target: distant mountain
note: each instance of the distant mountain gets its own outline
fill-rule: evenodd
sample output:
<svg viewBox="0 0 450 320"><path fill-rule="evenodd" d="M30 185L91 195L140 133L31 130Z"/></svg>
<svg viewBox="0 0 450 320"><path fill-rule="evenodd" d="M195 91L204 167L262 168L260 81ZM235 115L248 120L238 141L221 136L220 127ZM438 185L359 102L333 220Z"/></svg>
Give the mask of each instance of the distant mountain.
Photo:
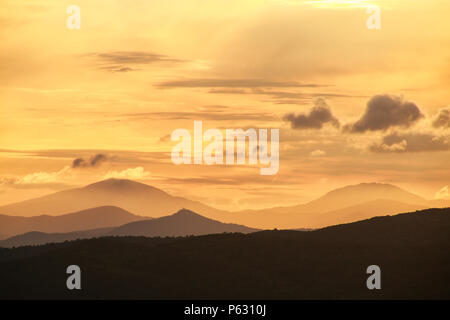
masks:
<svg viewBox="0 0 450 320"><path fill-rule="evenodd" d="M41 197L7 205L0 206L0 214L19 216L34 216L43 214L52 215L59 215L101 206L116 206L139 215L150 217L158 217L170 214L184 208L212 216L223 212L194 201L179 197L172 196L161 190L148 185L124 179L108 179L81 188L66 190Z"/></svg>
<svg viewBox="0 0 450 320"><path fill-rule="evenodd" d="M429 201L395 186L387 184L373 183L364 183L348 186L334 190L319 198L308 203L286 207L280 207L258 210L249 210L233 213L229 216L230 220L253 227L264 228L318 228L330 225L360 220L375 216L400 213L405 211L418 210L433 207L443 207L450 206L450 202L443 202Z"/></svg>
<svg viewBox="0 0 450 320"><path fill-rule="evenodd" d="M116 228L109 232L108 235L144 236L149 237L164 236L175 236L198 235L210 234L228 232L233 232L248 233L258 231L258 229L249 228L241 225L224 223L206 218L189 210L183 209L172 215L145 221L140 221L132 222Z"/></svg>
<svg viewBox="0 0 450 320"><path fill-rule="evenodd" d="M0 299L193 299L450 299L450 208L444 209L433 209L393 216L378 217L349 224L335 226L313 231L265 231L246 234L232 233L180 238L108 237L34 247L24 247L10 250L0 249ZM66 266L77 263L82 269L82 290L66 290ZM368 290L365 283L369 276L366 271L369 265L378 265L381 270L381 290Z"/></svg>
<svg viewBox="0 0 450 320"><path fill-rule="evenodd" d="M378 183L362 183L357 185L351 185L331 191L318 199L310 202L302 207L302 210L306 208L309 210L319 212L330 211L330 208L339 209L376 200L381 199L392 200L408 204L425 204L427 200L393 185Z"/></svg>
<svg viewBox="0 0 450 320"><path fill-rule="evenodd" d="M61 242L69 240L84 239L96 237L111 236L135 236L158 237L200 235L229 232L234 232L247 233L259 231L258 229L250 228L242 225L221 223L221 222L206 218L189 210L183 209L172 215L154 219L144 219L138 216L132 216L134 222L127 223L116 227L103 228L70 232L28 232L11 237L4 240L0 241L0 247L14 247L29 245L39 245L49 243ZM42 229L56 229L60 230L70 228L79 228L89 222L95 225L92 218L81 220L82 224L78 223L72 218L82 219L82 216L97 215L101 208L96 208L78 213L56 217L41 216L36 218L50 218L54 220L52 225L47 221L48 225L41 226ZM100 207L104 210L109 210L110 213L115 210L119 212L124 210L114 207ZM35 219L33 218L21 218L26 220ZM109 219L105 215L104 219ZM70 221L75 221L71 225Z"/></svg>
<svg viewBox="0 0 450 320"><path fill-rule="evenodd" d="M138 216L120 208L112 206L102 206L72 213L56 216L43 215L32 217L18 217L14 216L0 215L0 232L6 236L11 236L21 234L32 231L36 231L50 233L62 233L83 230L103 228L120 226L120 225L134 221L145 219L144 217Z"/></svg>
<svg viewBox="0 0 450 320"><path fill-rule="evenodd" d="M15 247L33 245L41 245L49 243L54 243L81 239L85 239L99 237L104 235L114 228L102 228L92 230L80 231L64 233L49 233L37 232L35 231L11 237L5 240L0 241L0 247Z"/></svg>
<svg viewBox="0 0 450 320"><path fill-rule="evenodd" d="M123 179L109 179L77 189L72 189L25 201L0 207L0 214L31 216L40 214L57 215L99 206L116 206L139 215L150 217L160 217L168 215L184 208L197 212L205 217L223 222L239 224L254 228L263 229L281 228L285 229L300 228L318 228L339 223L355 221L378 215L393 214L413 210L435 207L450 207L450 201L438 200L429 201L421 197L389 184L373 183L365 183L348 186L334 190L315 200L304 204L286 207L278 207L259 210L247 210L236 212L229 212L216 209L198 202L179 197L174 197L163 191L145 184ZM88 226L82 229L93 229L99 226ZM60 229L47 232L62 232ZM31 231L43 231L41 230L27 230Z"/></svg>

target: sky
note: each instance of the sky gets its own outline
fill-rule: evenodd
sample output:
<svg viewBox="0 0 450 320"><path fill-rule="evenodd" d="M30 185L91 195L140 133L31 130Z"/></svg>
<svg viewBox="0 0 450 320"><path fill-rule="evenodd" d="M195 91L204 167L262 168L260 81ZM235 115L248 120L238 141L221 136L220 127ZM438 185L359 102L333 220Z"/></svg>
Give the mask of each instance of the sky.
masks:
<svg viewBox="0 0 450 320"><path fill-rule="evenodd" d="M450 113L450 2L446 0L322 1L278 0L134 0L59 0L0 0L0 204L11 203L113 177L133 179L194 200L227 210L284 206L307 202L335 188L363 182L391 183L430 199L449 197ZM279 128L279 170L276 175L261 176L258 165L174 165L169 154L176 143L170 139L171 133L181 127L193 132L194 120L202 120L204 129ZM66 25L68 6L74 4L81 9L81 28L70 30ZM366 10L373 4L380 9L381 29L369 29L365 23L371 15Z"/></svg>

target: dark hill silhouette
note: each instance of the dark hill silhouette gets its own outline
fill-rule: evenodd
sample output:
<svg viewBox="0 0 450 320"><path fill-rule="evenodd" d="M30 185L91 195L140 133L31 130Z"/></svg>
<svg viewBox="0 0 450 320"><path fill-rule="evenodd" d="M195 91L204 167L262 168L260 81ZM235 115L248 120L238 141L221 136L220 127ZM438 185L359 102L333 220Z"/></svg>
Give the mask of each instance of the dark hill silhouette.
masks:
<svg viewBox="0 0 450 320"><path fill-rule="evenodd" d="M162 236L175 236L198 235L210 234L228 232L235 232L248 233L258 231L257 229L249 228L245 226L234 224L228 224L206 218L189 210L183 209L172 215L164 217L153 219L146 221L140 221L132 222L116 228L107 234L112 235L143 236L149 237Z"/></svg>
<svg viewBox="0 0 450 320"><path fill-rule="evenodd" d="M43 215L34 217L20 217L0 215L0 232L8 236L11 236L33 231L52 233L56 232L61 233L92 229L111 227L115 227L130 222L145 219L144 217L138 216L120 208L112 206L103 206L58 216Z"/></svg>
<svg viewBox="0 0 450 320"><path fill-rule="evenodd" d="M36 245L41 245L49 243L54 243L67 241L72 240L93 238L103 236L109 232L114 228L101 228L91 230L79 231L63 233L47 233L34 231L19 235L11 237L7 239L0 241L0 247L14 247Z"/></svg>
<svg viewBox="0 0 450 320"><path fill-rule="evenodd" d="M295 231L264 231L247 234L232 233L180 238L110 237L68 242L35 247L24 247L13 249L0 249L0 299L20 298L83 298L87 299L128 298L159 299L163 298L204 299L224 298L233 299L340 299L344 298L363 299L450 299L450 207L376 218L307 232ZM82 291L68 291L65 286L67 265L79 264L82 271ZM373 263L381 267L381 290L368 290L366 286L366 268Z"/></svg>
<svg viewBox="0 0 450 320"><path fill-rule="evenodd" d="M41 197L7 205L0 207L0 213L8 215L19 216L33 216L43 214L54 215L58 215L100 206L116 206L142 216L153 217L158 217L173 213L183 208L187 208L199 212L206 214L213 215L222 212L207 206L200 203L179 197L172 196L161 190L148 185L125 179L108 179L79 188L62 191Z"/></svg>

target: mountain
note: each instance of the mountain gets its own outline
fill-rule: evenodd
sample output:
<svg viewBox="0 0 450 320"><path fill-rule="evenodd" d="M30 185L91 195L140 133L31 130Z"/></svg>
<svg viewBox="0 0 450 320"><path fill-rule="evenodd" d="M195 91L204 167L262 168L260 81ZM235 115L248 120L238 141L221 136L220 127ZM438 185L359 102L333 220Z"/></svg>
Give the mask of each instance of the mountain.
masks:
<svg viewBox="0 0 450 320"><path fill-rule="evenodd" d="M278 207L259 210L247 210L236 212L227 212L210 207L198 202L179 197L174 197L163 191L145 184L123 179L108 179L81 188L68 190L29 200L0 207L0 214L31 216L40 214L57 215L89 208L108 205L120 207L126 210L143 216L160 217L168 215L184 208L197 212L208 218L227 223L235 223L254 228L263 229L281 228L285 229L302 228L318 228L339 223L355 221L373 216L391 214L433 207L445 207L450 206L450 201L429 201L395 186L389 184L373 183L365 183L343 187L332 191L317 199L307 203L286 207ZM88 226L83 230L97 228L97 226ZM60 229L47 232L62 232Z"/></svg>
<svg viewBox="0 0 450 320"><path fill-rule="evenodd" d="M234 233L178 238L109 237L68 242L35 247L25 247L13 249L0 249L0 299L243 299L450 299L450 208L446 208L373 218L353 223L306 232L296 231L264 231L247 234ZM72 264L80 265L82 273L82 290L67 290L65 269ZM381 290L368 290L365 283L369 276L366 271L369 265L378 265L381 270Z"/></svg>
<svg viewBox="0 0 450 320"><path fill-rule="evenodd" d="M331 210L329 208L339 209L380 199L392 200L409 204L424 204L427 200L421 197L406 191L394 185L378 183L363 183L356 185L351 185L331 191L318 199L310 202L302 207L302 210L306 208L311 211L322 212Z"/></svg>
<svg viewBox="0 0 450 320"><path fill-rule="evenodd" d="M0 247L14 247L30 245L40 245L48 243L54 243L72 240L108 236L135 236L158 237L200 235L229 232L251 233L259 230L236 224L228 224L206 218L189 210L183 209L172 215L154 219L144 219L141 217L132 215L134 222L126 223L117 227L101 228L89 230L84 230L72 232L55 232L51 233L34 231L21 234L0 241ZM72 229L81 227L93 222L93 216L100 218L98 214L100 210L105 211L109 209L109 218L114 210L120 213L125 210L114 207L100 207L78 213L55 217L43 217L54 219L52 224L48 221L42 221L42 216L37 218L41 218L40 223L45 223L40 229L55 229L62 230L68 226ZM92 215L91 219L83 219L83 215L88 217ZM74 218L81 219L82 224L78 223ZM108 216L102 216L107 220ZM34 218L22 218L29 220Z"/></svg>
<svg viewBox="0 0 450 320"><path fill-rule="evenodd" d="M57 216L44 215L32 217L18 217L14 216L0 215L0 232L6 236L11 236L21 234L32 231L36 231L50 233L60 233L101 228L114 227L134 221L145 219L144 217L138 216L120 208L112 206L103 206Z"/></svg>
<svg viewBox="0 0 450 320"><path fill-rule="evenodd" d="M124 179L108 179L79 188L66 190L41 197L7 205L0 206L0 213L3 214L17 216L32 216L44 214L51 215L59 215L101 206L116 206L142 216L153 217L158 217L173 213L183 208L187 208L198 212L212 216L222 211L207 206L200 203L183 198L172 196L161 190L148 185Z"/></svg>
<svg viewBox="0 0 450 320"><path fill-rule="evenodd" d="M132 222L116 228L109 232L108 235L144 236L148 237L167 236L176 236L199 235L229 232L233 232L248 233L258 231L257 229L250 228L241 225L224 223L206 218L189 210L183 209L172 215L164 217L143 221Z"/></svg>
<svg viewBox="0 0 450 320"><path fill-rule="evenodd" d="M90 230L64 233L48 233L38 232L34 231L19 235L11 237L5 240L0 241L0 247L14 247L34 245L41 245L49 243L54 243L68 241L73 240L93 238L102 236L112 230L114 228L102 228L98 229Z"/></svg>
<svg viewBox="0 0 450 320"><path fill-rule="evenodd" d="M330 225L355 221L375 216L400 213L407 211L418 210L433 207L443 207L450 206L450 202L443 202L429 201L395 186L389 184L371 183L364 183L348 186L334 190L317 199L307 203L288 207L278 207L259 210L247 210L233 213L229 216L230 220L253 227L262 228L319 228Z"/></svg>

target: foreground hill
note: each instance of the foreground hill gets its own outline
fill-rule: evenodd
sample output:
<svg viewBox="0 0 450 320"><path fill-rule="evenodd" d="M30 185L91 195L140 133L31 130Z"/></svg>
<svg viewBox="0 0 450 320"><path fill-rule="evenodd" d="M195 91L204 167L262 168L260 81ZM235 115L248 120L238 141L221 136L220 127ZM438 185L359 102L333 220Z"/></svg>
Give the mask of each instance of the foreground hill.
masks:
<svg viewBox="0 0 450 320"><path fill-rule="evenodd" d="M172 215L160 218L150 219L141 220L125 224L115 228L106 228L65 233L54 233L30 232L9 238L0 242L0 247L15 247L29 245L35 245L81 239L98 237L115 235L120 236L139 236L154 237L159 236L163 237L174 236L201 235L229 232L234 232L247 233L254 232L259 230L236 224L228 224L206 218L191 211L183 209ZM59 219L63 217L56 217Z"/></svg>
<svg viewBox="0 0 450 320"><path fill-rule="evenodd" d="M41 245L49 243L55 243L73 240L94 238L103 236L112 230L114 228L102 228L90 230L62 233L51 233L37 232L35 231L11 237L7 239L0 241L0 247L14 247L36 245Z"/></svg>
<svg viewBox="0 0 450 320"><path fill-rule="evenodd" d="M148 185L124 179L108 179L79 188L62 191L41 197L7 205L0 207L0 213L3 214L17 216L32 216L44 214L53 215L58 215L100 206L116 206L142 216L153 217L158 217L173 213L183 208L187 208L199 212L212 215L220 211L197 202L188 200L184 198L172 196L161 190Z"/></svg>
<svg viewBox="0 0 450 320"><path fill-rule="evenodd" d="M382 299L450 299L450 208L425 210L420 212L374 218L354 223L307 232L295 231L265 231L248 234L224 234L179 238L110 237L35 247L25 247L14 249L0 249L0 298L146 298L150 299L167 298L292 299L312 299L316 298L339 299L343 298ZM66 267L77 263L82 269L82 291L70 291L66 289ZM366 286L366 268L373 263L381 267L381 290L368 290Z"/></svg>
<svg viewBox="0 0 450 320"><path fill-rule="evenodd" d="M61 233L92 229L114 227L122 225L129 222L145 219L144 217L138 216L120 208L112 206L103 206L57 216L42 215L33 217L20 217L0 215L0 232L6 236L11 236L33 231L49 233Z"/></svg>

